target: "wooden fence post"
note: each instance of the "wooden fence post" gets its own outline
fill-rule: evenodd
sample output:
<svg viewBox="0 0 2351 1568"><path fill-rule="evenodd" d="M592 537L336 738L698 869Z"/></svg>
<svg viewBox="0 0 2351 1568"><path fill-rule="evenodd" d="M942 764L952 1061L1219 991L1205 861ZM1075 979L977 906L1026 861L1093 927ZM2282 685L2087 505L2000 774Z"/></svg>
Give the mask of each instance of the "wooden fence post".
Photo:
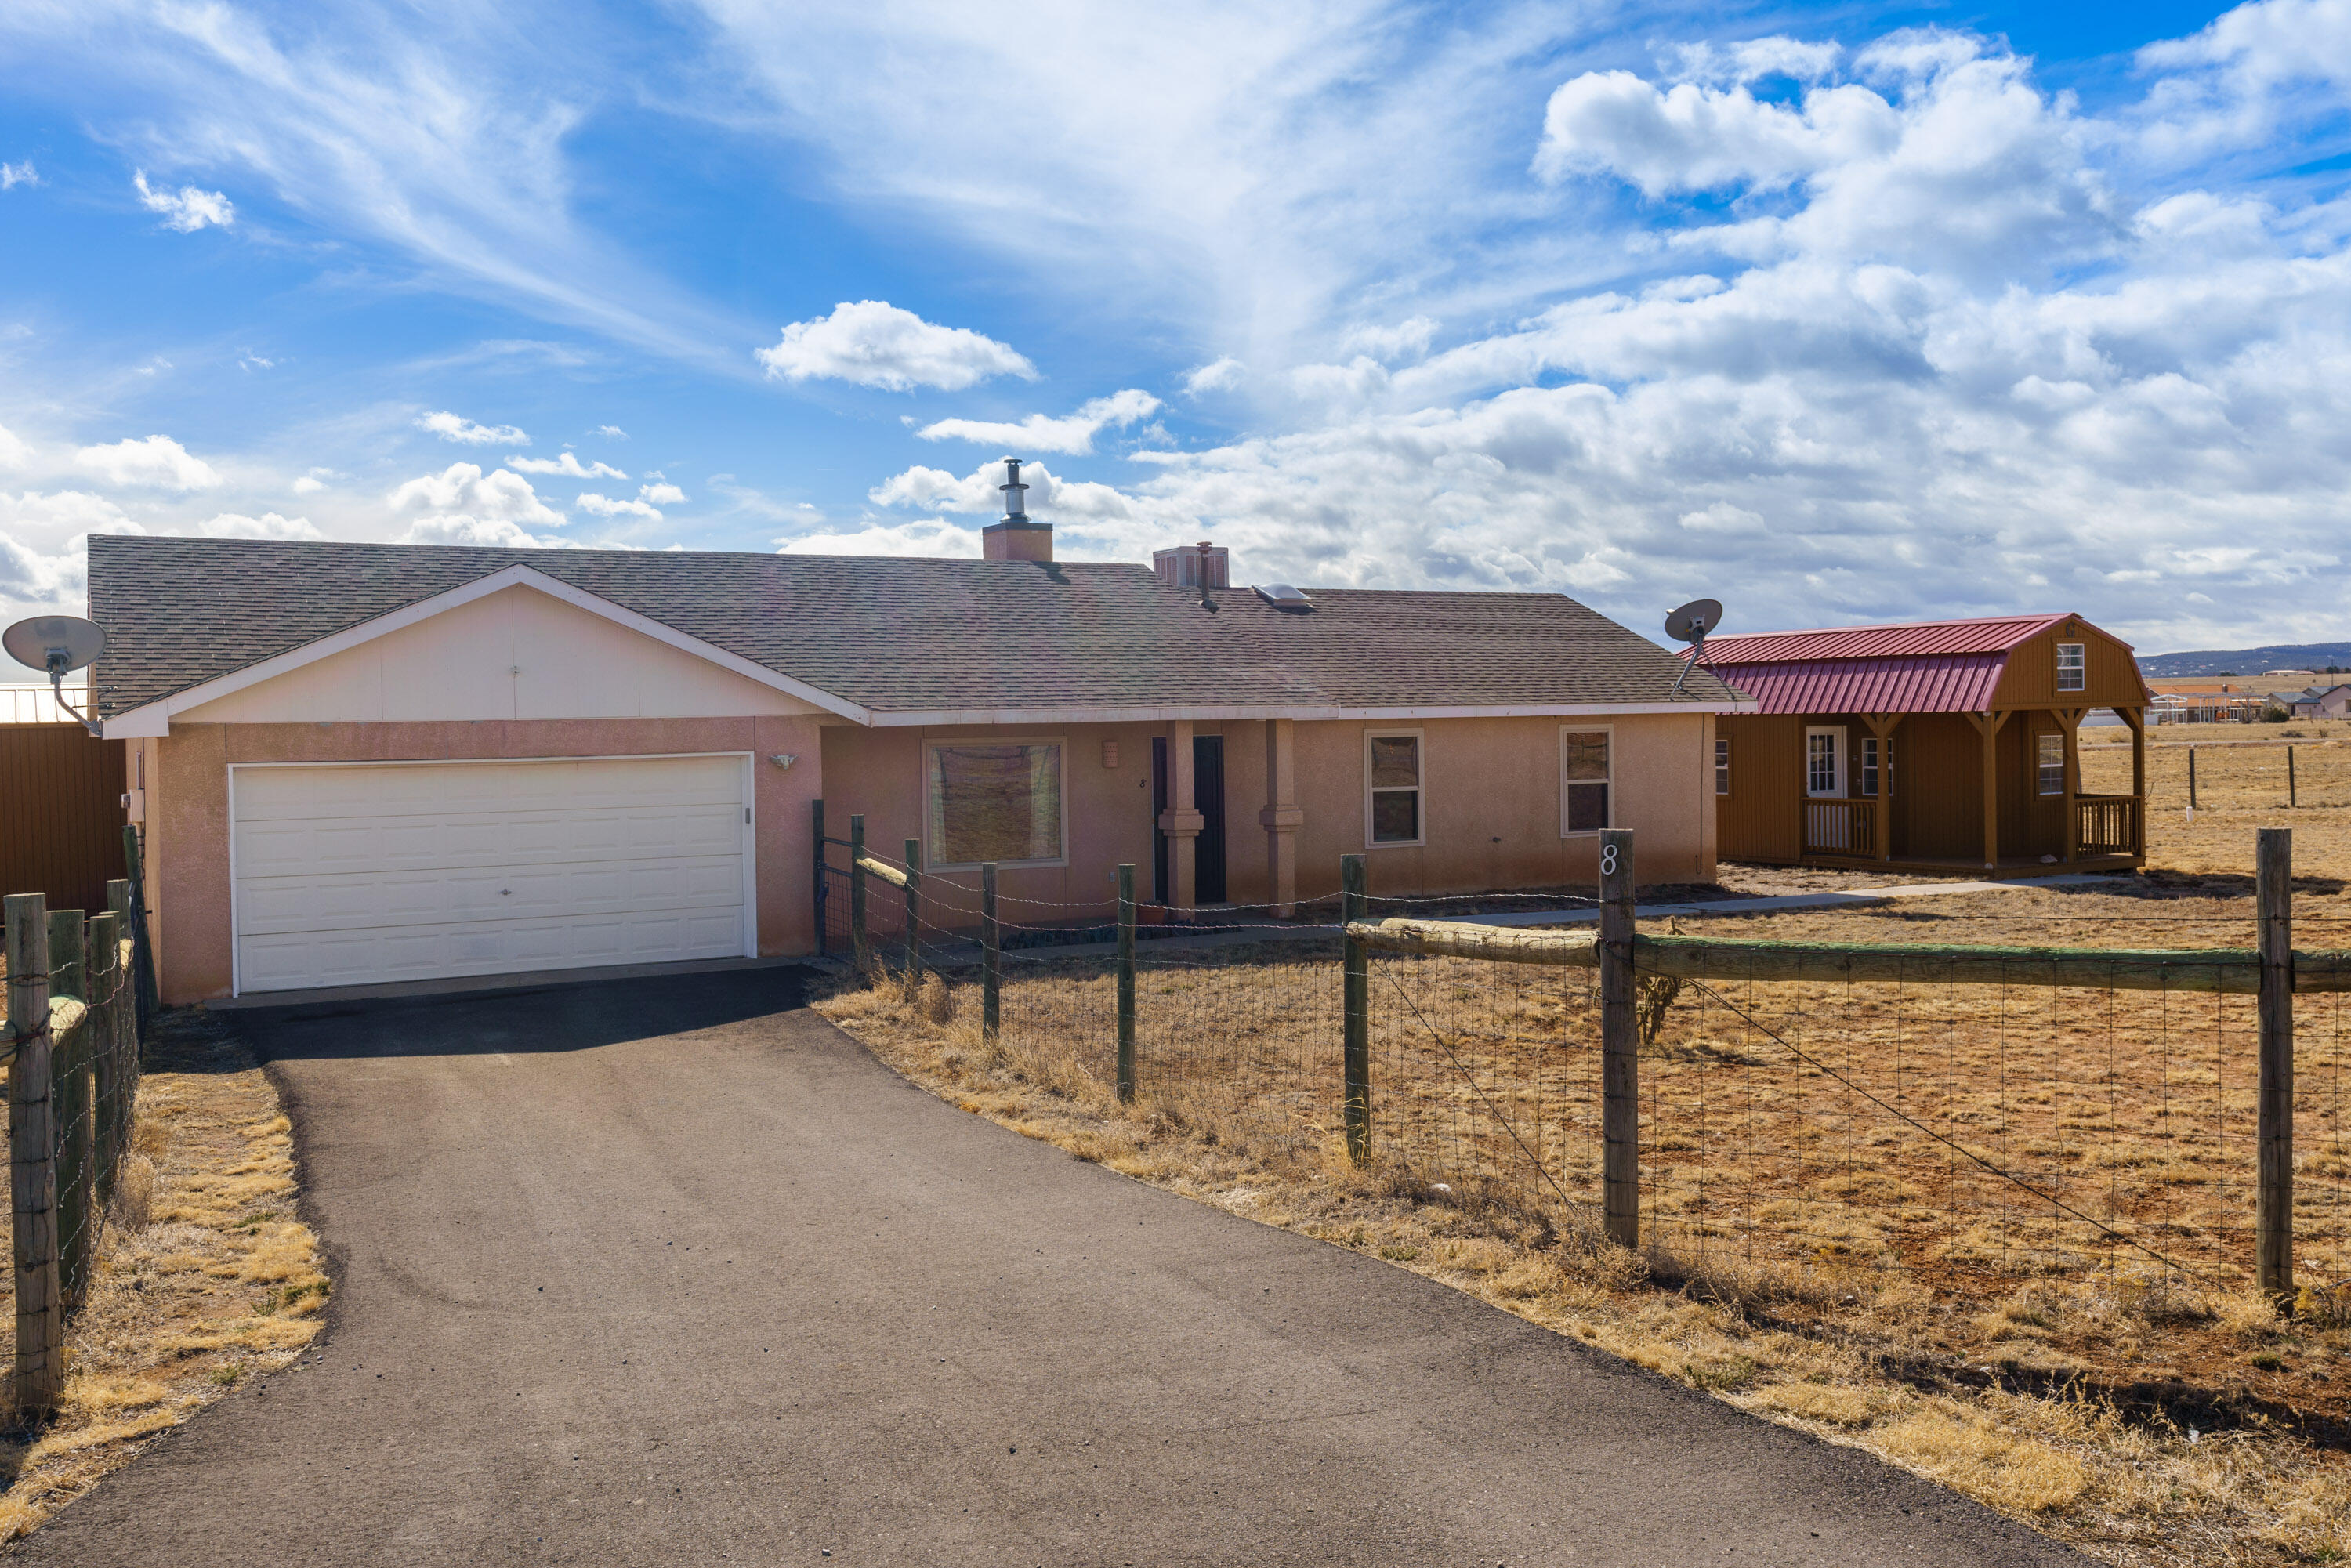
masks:
<svg viewBox="0 0 2351 1568"><path fill-rule="evenodd" d="M1116 990L1117 1021L1116 1093L1121 1103L1133 1103L1136 1092L1135 909L1134 864L1127 862L1117 867L1117 971Z"/></svg>
<svg viewBox="0 0 2351 1568"><path fill-rule="evenodd" d="M2257 832L2256 896L2260 967L2259 991L2258 1184L2256 1202L2256 1270L2258 1288L2276 1299L2290 1299L2294 1288L2293 1231L2294 959L2291 937L2291 830L2267 827Z"/></svg>
<svg viewBox="0 0 2351 1568"><path fill-rule="evenodd" d="M2289 807L2293 808L2298 806L2294 749L2293 745L2289 744L2286 748L2286 758L2288 766Z"/></svg>
<svg viewBox="0 0 2351 1568"><path fill-rule="evenodd" d="M984 862L980 869L980 883L982 923L982 1009L981 1030L984 1042L992 1045L998 1040L1000 1030L1000 960L1001 942L997 903L997 862Z"/></svg>
<svg viewBox="0 0 2351 1568"><path fill-rule="evenodd" d="M860 977L871 977L871 962L866 905L866 873L862 862L865 855L865 820L862 814L852 814L850 820L851 894L850 917L852 963Z"/></svg>
<svg viewBox="0 0 2351 1568"><path fill-rule="evenodd" d="M1631 1249L1639 1246L1638 1192L1638 1132L1639 1095L1637 998L1633 955L1635 918L1633 832L1625 830L1604 830L1599 836L1600 897L1598 957L1602 1014L1604 1230L1609 1239Z"/></svg>
<svg viewBox="0 0 2351 1568"><path fill-rule="evenodd" d="M113 1193L123 1142L119 1133L119 1103L130 1080L122 1069L122 1014L126 995L120 957L118 916L110 911L93 915L89 923L88 973L91 995L99 1000L89 1023L91 1044L96 1211L102 1217Z"/></svg>
<svg viewBox="0 0 2351 1568"><path fill-rule="evenodd" d="M52 1111L57 1134L57 1221L60 1251L59 1300L68 1314L83 1305L93 1253L96 1228L90 1092L91 1019L86 1013L80 1025L52 1040ZM48 920L52 996L88 1003L86 925L81 910L50 911Z"/></svg>
<svg viewBox="0 0 2351 1568"><path fill-rule="evenodd" d="M812 846L812 909L815 930L815 946L819 957L826 955L827 852L823 800L819 798L811 800Z"/></svg>
<svg viewBox="0 0 2351 1568"><path fill-rule="evenodd" d="M138 987L137 929L131 883L127 878L110 880L107 884L108 905L117 923L118 991L120 1004L116 1018L120 1094L113 1110L111 1161L118 1163L127 1155L135 1124L135 1096L143 1034ZM130 939L133 951L128 959L120 957L119 941Z"/></svg>
<svg viewBox="0 0 2351 1568"><path fill-rule="evenodd" d="M64 1381L59 1297L54 1120L51 1095L47 920L45 894L7 894L5 901L9 1033L16 1050L10 1073L10 1140L16 1322L13 1399L20 1420L53 1412L60 1403Z"/></svg>
<svg viewBox="0 0 2351 1568"><path fill-rule="evenodd" d="M1346 1147L1351 1162L1361 1166L1371 1159L1371 1095L1368 1029L1368 944L1350 934L1343 942L1343 1115ZM1343 928L1369 920L1365 858L1357 852L1343 856L1341 865Z"/></svg>
<svg viewBox="0 0 2351 1568"><path fill-rule="evenodd" d="M140 829L135 823L124 825L127 879L130 883L130 912L134 950L134 969L139 1025L142 1037L145 1026L160 1009L159 984L154 964L146 899Z"/></svg>
<svg viewBox="0 0 2351 1568"><path fill-rule="evenodd" d="M920 982L919 935L921 883L921 845L919 841L912 838L903 841L907 880L904 887L904 980L910 989Z"/></svg>
<svg viewBox="0 0 2351 1568"><path fill-rule="evenodd" d="M2189 747L2188 759L2188 778L2189 809L2192 812L2197 805L2196 750L2192 745Z"/></svg>

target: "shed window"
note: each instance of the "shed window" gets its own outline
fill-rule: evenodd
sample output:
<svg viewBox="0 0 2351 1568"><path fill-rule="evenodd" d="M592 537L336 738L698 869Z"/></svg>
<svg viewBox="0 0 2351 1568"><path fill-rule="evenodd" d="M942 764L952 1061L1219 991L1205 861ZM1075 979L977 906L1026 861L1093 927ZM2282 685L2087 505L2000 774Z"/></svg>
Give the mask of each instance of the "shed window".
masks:
<svg viewBox="0 0 2351 1568"><path fill-rule="evenodd" d="M1842 730L1832 727L1816 727L1806 729L1806 789L1809 795L1818 798L1842 797L1845 791L1839 742Z"/></svg>
<svg viewBox="0 0 2351 1568"><path fill-rule="evenodd" d="M2041 795L2062 795L2064 790L2065 769L2064 739L2063 734L2045 733L2036 736L2038 790Z"/></svg>
<svg viewBox="0 0 2351 1568"><path fill-rule="evenodd" d="M928 843L933 865L1049 863L1063 860L1062 747L1057 742L987 743L943 742L927 746Z"/></svg>
<svg viewBox="0 0 2351 1568"><path fill-rule="evenodd" d="M1730 796L1730 740L1727 737L1718 737L1714 743L1715 793L1721 798Z"/></svg>
<svg viewBox="0 0 2351 1568"><path fill-rule="evenodd" d="M1860 795L1874 798L1880 794L1880 771L1881 740L1877 736L1866 736L1860 739Z"/></svg>
<svg viewBox="0 0 2351 1568"><path fill-rule="evenodd" d="M1416 733L1367 736L1367 769L1369 784L1370 842L1374 845L1410 845L1422 841L1422 803L1421 737Z"/></svg>
<svg viewBox="0 0 2351 1568"><path fill-rule="evenodd" d="M1562 834L1595 833L1610 825L1611 762L1611 732L1604 729L1562 731Z"/></svg>
<svg viewBox="0 0 2351 1568"><path fill-rule="evenodd" d="M2056 645L2056 689L2062 692L2076 692L2085 689L2085 644L2079 643L2060 643Z"/></svg>

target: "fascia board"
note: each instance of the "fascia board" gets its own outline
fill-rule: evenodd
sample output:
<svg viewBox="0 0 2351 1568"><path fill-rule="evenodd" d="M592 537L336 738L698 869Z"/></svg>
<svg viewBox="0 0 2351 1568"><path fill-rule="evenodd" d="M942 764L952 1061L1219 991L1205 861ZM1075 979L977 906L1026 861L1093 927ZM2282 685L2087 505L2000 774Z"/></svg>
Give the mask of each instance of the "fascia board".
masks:
<svg viewBox="0 0 2351 1568"><path fill-rule="evenodd" d="M756 682L863 725L872 722L868 710L524 565L517 564L478 580L105 720L105 738L142 738L167 736L172 716L307 665L513 586L526 586Z"/></svg>
<svg viewBox="0 0 2351 1568"><path fill-rule="evenodd" d="M1707 702L1694 700L1669 704L1656 703L1465 706L1419 706L1357 707L1327 705L1194 706L875 711L867 722L876 728L963 725L1033 725L1189 722L1270 719L1317 721L1389 721L1413 719L1582 716L1754 713L1759 707L1754 701Z"/></svg>

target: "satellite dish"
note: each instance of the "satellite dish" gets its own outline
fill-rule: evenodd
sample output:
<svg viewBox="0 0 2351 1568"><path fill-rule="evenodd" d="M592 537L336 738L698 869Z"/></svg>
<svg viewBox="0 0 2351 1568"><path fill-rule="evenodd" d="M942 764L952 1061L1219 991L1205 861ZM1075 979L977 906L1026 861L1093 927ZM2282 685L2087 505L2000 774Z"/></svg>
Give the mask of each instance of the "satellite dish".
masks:
<svg viewBox="0 0 2351 1568"><path fill-rule="evenodd" d="M1691 644L1691 653L1674 685L1674 695L1678 695L1691 668L1696 667L1703 658L1705 636L1718 626L1723 614L1723 605L1717 600L1702 599L1686 604L1670 612L1665 621L1665 631L1671 639Z"/></svg>
<svg viewBox="0 0 2351 1568"><path fill-rule="evenodd" d="M61 681L66 674L91 664L102 654L106 641L102 630L90 621L74 616L37 616L16 622L0 633L0 648L23 665L42 671L48 675L61 708L79 720L94 737L101 733L101 727L64 702Z"/></svg>
<svg viewBox="0 0 2351 1568"><path fill-rule="evenodd" d="M1695 644L1702 650L1704 637L1718 627L1724 612L1720 601L1710 599L1702 599L1684 605L1669 613L1665 622L1665 632L1675 641Z"/></svg>

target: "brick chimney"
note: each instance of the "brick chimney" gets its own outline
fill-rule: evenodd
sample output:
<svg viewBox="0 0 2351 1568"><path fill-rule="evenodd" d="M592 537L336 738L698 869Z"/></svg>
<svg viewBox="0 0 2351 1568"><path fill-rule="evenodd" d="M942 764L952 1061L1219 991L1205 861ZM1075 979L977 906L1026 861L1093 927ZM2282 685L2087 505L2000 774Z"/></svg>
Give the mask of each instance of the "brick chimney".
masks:
<svg viewBox="0 0 2351 1568"><path fill-rule="evenodd" d="M1152 564L1156 576L1177 586L1220 590L1229 586L1228 549L1204 539L1194 545L1184 545L1155 552Z"/></svg>
<svg viewBox="0 0 2351 1568"><path fill-rule="evenodd" d="M1050 562L1053 559L1051 524L1033 521L1025 512L1025 492L1029 486L1019 479L1021 460L1007 456L1004 460L1008 479L999 488L1007 497L1004 519L983 529L983 558L988 560Z"/></svg>

